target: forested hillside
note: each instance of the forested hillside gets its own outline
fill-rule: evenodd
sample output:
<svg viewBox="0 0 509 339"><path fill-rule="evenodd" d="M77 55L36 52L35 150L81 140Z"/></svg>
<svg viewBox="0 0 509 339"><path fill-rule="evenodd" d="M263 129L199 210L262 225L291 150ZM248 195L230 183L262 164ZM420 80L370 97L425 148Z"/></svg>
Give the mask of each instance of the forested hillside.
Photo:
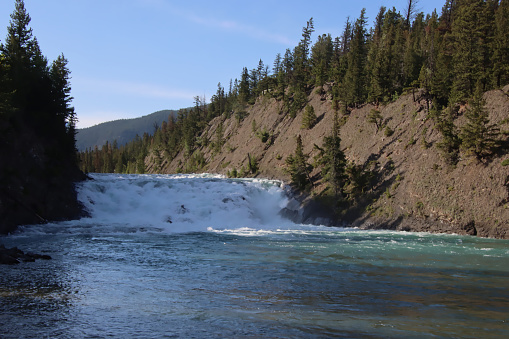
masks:
<svg viewBox="0 0 509 339"><path fill-rule="evenodd" d="M31 20L22 0L16 0L6 38L0 45L0 233L11 231L17 224L34 223L54 219L62 219L74 217L80 213L80 208L76 199L73 183L85 176L78 170L75 143L75 129L76 115L71 105L70 86L70 72L67 66L67 60L63 54L51 63L44 56L29 25Z"/></svg>
<svg viewBox="0 0 509 339"><path fill-rule="evenodd" d="M98 146L103 146L107 141L110 145L115 143L121 146L135 139L136 135L142 136L146 133L152 133L161 125L163 121L167 121L170 115L176 115L178 111L168 110L162 110L148 115L132 119L124 119L106 122L90 127L77 130L76 140L76 144L79 151L91 150Z"/></svg>
<svg viewBox="0 0 509 339"><path fill-rule="evenodd" d="M209 104L198 97L194 108L182 110L155 132L117 149L107 145L100 150L80 153L83 171L108 171L136 173L216 171L233 177L264 175L288 180L301 191L308 191L331 208L338 221L395 228L451 231L500 237L509 237L508 184L507 168L509 105L503 86L509 84L509 1L447 0L440 13L416 13L415 1L410 1L404 13L382 6L371 28L363 10L355 21L346 20L342 36L334 38L326 34L317 37L313 45L314 21L310 19L302 31L302 39L296 47L277 55L271 68L262 61L253 69L243 68L239 79L231 80L226 90L220 83Z"/></svg>

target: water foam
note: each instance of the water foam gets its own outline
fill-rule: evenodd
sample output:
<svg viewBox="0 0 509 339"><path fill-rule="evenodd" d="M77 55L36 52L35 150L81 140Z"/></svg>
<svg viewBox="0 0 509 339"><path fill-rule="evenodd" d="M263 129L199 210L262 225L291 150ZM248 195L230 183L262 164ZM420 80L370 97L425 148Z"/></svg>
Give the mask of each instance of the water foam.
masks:
<svg viewBox="0 0 509 339"><path fill-rule="evenodd" d="M281 182L272 180L250 179L227 179L221 176L208 174L202 175L127 175L91 174L92 179L81 184L78 189L78 197L90 214L90 218L85 218L80 221L90 224L115 225L156 228L171 232L187 232L211 230L276 228L294 224L280 217L279 212L287 205L288 200Z"/></svg>

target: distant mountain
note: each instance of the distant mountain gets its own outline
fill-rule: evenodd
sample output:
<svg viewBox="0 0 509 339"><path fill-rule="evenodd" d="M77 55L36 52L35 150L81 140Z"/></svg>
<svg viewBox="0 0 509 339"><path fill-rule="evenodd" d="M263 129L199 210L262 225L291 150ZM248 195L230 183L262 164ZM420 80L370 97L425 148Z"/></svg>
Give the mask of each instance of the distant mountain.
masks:
<svg viewBox="0 0 509 339"><path fill-rule="evenodd" d="M154 124L160 126L162 122L168 120L169 115L176 115L178 111L174 110L161 110L148 115L137 118L117 120L103 123L90 127L82 129L78 129L76 138L77 140L76 145L79 151L83 151L89 148L93 148L97 145L99 148L107 142L111 143L116 139L119 146L123 145L134 139L136 135L142 136L145 133L154 133Z"/></svg>

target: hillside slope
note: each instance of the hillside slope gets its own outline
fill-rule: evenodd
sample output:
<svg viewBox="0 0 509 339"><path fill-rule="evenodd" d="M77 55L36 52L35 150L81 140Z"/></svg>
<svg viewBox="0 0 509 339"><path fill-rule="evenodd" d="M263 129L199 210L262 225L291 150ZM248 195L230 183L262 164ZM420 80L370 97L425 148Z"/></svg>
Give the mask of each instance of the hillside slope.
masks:
<svg viewBox="0 0 509 339"><path fill-rule="evenodd" d="M138 118L130 119L124 119L106 122L87 128L77 130L76 143L78 151L84 151L89 148L100 147L107 142L112 143L115 139L119 146L123 145L134 139L136 135L143 136L144 133L153 133L155 124L160 126L163 121L167 121L170 115L174 115L178 112L174 110L162 110Z"/></svg>
<svg viewBox="0 0 509 339"><path fill-rule="evenodd" d="M486 237L509 238L509 167L502 166L502 161L508 158L507 154L493 158L487 163L480 163L472 157L463 156L456 166L447 165L437 146L442 137L432 119L428 118L426 103L421 92L404 95L388 105L376 107L369 103L351 111L341 129L342 145L348 160L374 175L371 185L351 204L343 208L341 213L336 213L333 224L359 227L468 234ZM256 176L289 181L289 176L284 170L286 158L295 151L295 137L301 134L305 153L310 154L310 162L317 151L313 144L322 145L323 137L330 133L333 120L330 97L313 92L308 96L308 103L314 106L319 122L310 130L301 129L303 109L294 119L280 114L279 103L273 99L261 97L248 110L248 116L239 123L233 116L227 120L220 116L211 122L204 133L209 140L216 138L216 130L223 120L224 142L221 152L214 152L213 147L203 147L195 152L205 159L206 164L200 171L226 174L232 170L246 169L250 157L257 159L258 169ZM509 85L502 90L494 90L484 94L492 123L498 123L509 117ZM171 161L155 162L152 153L146 160L148 171L154 173L174 173L180 171L187 160L182 153ZM306 201L327 201L325 187L320 179L319 170L315 169L312 175L315 181L315 187ZM394 133L390 136L368 121L368 113L375 107L381 112L386 124ZM269 140L265 143L257 136L262 129L270 133ZM459 128L465 120L461 114L455 121ZM502 130L509 130L509 125L501 125Z"/></svg>

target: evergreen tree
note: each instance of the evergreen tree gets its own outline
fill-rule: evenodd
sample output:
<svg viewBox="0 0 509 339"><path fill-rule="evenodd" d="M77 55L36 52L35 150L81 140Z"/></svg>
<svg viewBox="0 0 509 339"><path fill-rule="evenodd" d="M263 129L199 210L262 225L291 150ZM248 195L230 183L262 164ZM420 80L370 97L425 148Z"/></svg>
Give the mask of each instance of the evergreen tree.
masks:
<svg viewBox="0 0 509 339"><path fill-rule="evenodd" d="M30 26L31 19L22 0L16 0L15 9L11 16L10 24L7 29L7 36L4 43L0 45L1 75L3 79L2 90L8 97L9 104L11 114L13 126L23 126L31 129L36 136L56 145L46 150L48 157L48 162L55 164L62 161L74 164L76 160L75 139L75 125L77 120L74 109L71 105L72 98L70 94L70 72L67 66L68 60L61 54L48 68L48 61L42 54L38 43ZM60 168L65 168L64 164L60 163Z"/></svg>
<svg viewBox="0 0 509 339"><path fill-rule="evenodd" d="M509 83L509 0L501 0L495 14L495 18L496 28L493 43L493 48L492 63L493 67L492 71L493 85L498 88L503 86Z"/></svg>
<svg viewBox="0 0 509 339"><path fill-rule="evenodd" d="M314 86L323 86L326 81L328 80L333 56L333 43L330 34L326 35L324 34L319 36L317 41L311 49L312 52L311 57L312 71L314 78Z"/></svg>
<svg viewBox="0 0 509 339"><path fill-rule="evenodd" d="M331 75L331 79L333 82L332 93L332 105L334 110L339 110L340 106L340 101L344 98L343 94L344 92L341 86L347 69L347 60L346 56L350 48L350 43L352 36L352 27L349 18L348 16L342 36L335 39L334 45Z"/></svg>
<svg viewBox="0 0 509 339"><path fill-rule="evenodd" d="M365 101L367 96L366 79L366 61L367 57L366 40L366 26L365 9L363 9L359 18L356 20L353 32L353 36L350 45L350 49L348 55L348 67L342 84L343 94L343 101L348 105L359 104Z"/></svg>
<svg viewBox="0 0 509 339"><path fill-rule="evenodd" d="M492 10L485 1L475 0L463 0L458 2L456 14L452 23L452 35L454 39L453 59L454 73L454 77L452 87L453 102L467 99L473 94L477 81L481 81L485 90L488 82L487 75L487 70L492 68L485 63L489 60L490 53L489 48L493 33L494 33L489 27L494 20Z"/></svg>
<svg viewBox="0 0 509 339"><path fill-rule="evenodd" d="M458 135L457 129L454 123L454 117L455 113L453 107L449 105L445 110L440 110L437 105L433 105L433 112L430 114L435 117L437 123L438 129L442 135L442 140L436 146L441 150L447 164L452 165L456 165L459 159L459 149L461 141Z"/></svg>
<svg viewBox="0 0 509 339"><path fill-rule="evenodd" d="M245 104L246 103L250 100L251 94L250 76L247 68L245 67L244 67L242 72L240 85L239 86L239 100L241 104Z"/></svg>
<svg viewBox="0 0 509 339"><path fill-rule="evenodd" d="M3 56L3 60L7 68L7 77L9 80L9 92L13 93L12 100L14 106L21 115L30 114L32 119L36 119L35 124L41 123L41 117L35 115L35 112L39 112L47 106L43 103L49 99L49 83L47 61L40 51L39 45L29 25L31 20L30 16L26 10L22 0L16 0L15 6L15 10L11 15L11 19L10 24L7 29L8 34L5 40L5 44L0 45L0 50Z"/></svg>
<svg viewBox="0 0 509 339"><path fill-rule="evenodd" d="M299 189L303 190L310 184L312 184L310 173L313 167L307 162L308 156L304 154L303 150L302 139L300 135L298 135L296 141L296 148L295 153L288 156L286 160L286 166L285 170L290 174L291 179L291 183Z"/></svg>
<svg viewBox="0 0 509 339"><path fill-rule="evenodd" d="M375 124L376 128L376 132L377 132L382 128L383 122L383 117L380 112L380 111L375 109L371 109L369 114L368 115L368 122Z"/></svg>
<svg viewBox="0 0 509 339"><path fill-rule="evenodd" d="M302 38L298 45L294 48L294 81L293 86L299 89L304 89L310 82L310 67L309 56L311 41L311 35L314 31L313 17L307 23L306 27L303 28Z"/></svg>
<svg viewBox="0 0 509 339"><path fill-rule="evenodd" d="M74 108L70 105L73 98L70 94L71 90L70 81L70 69L67 67L68 61L62 53L52 64L50 71L50 77L52 84L52 89L53 111L57 118L56 123L60 128L64 128L65 132L59 131L62 136L62 145L67 157L75 158L77 149L75 148L76 138L76 129L77 117Z"/></svg>
<svg viewBox="0 0 509 339"><path fill-rule="evenodd" d="M498 126L489 123L489 118L488 113L485 107L485 102L483 98L480 84L478 84L474 96L470 101L470 106L465 114L467 122L461 131L460 136L462 144L462 148L469 154L473 154L477 159L481 160L491 155L494 151L497 145L497 139L499 132Z"/></svg>
<svg viewBox="0 0 509 339"><path fill-rule="evenodd" d="M419 74L424 61L423 54L423 47L425 30L424 13L420 13L416 15L410 33L406 32L405 50L403 58L404 69L403 70L403 77L404 81L403 83L405 87L410 86L415 89L418 85Z"/></svg>
<svg viewBox="0 0 509 339"><path fill-rule="evenodd" d="M224 129L223 122L220 122L217 128L216 129L214 147L214 152L219 153L221 150L224 144Z"/></svg>
<svg viewBox="0 0 509 339"><path fill-rule="evenodd" d="M317 121L317 117L313 106L308 104L305 108L302 118L302 123L301 128L304 129L310 129L315 125Z"/></svg>
<svg viewBox="0 0 509 339"><path fill-rule="evenodd" d="M334 124L330 135L325 137L324 138L322 147L320 147L315 144L315 148L319 149L319 153L315 159L317 165L322 167L321 173L323 178L333 190L335 197L343 196L343 189L346 179L345 171L347 162L344 153L341 149L341 140L339 134L340 128L338 114L336 110L334 117Z"/></svg>
<svg viewBox="0 0 509 339"><path fill-rule="evenodd" d="M428 27L435 30L432 34L431 49L430 53L434 53L431 57L432 64L429 66L431 78L430 85L430 92L438 104L442 106L448 105L452 85L453 73L453 38L451 32L451 27L452 23L450 21L452 17L452 6L450 10L443 8L441 17L434 23L434 15Z"/></svg>
<svg viewBox="0 0 509 339"><path fill-rule="evenodd" d="M368 101L377 102L383 98L384 94L384 88L388 87L384 84L388 81L387 76L384 72L387 55L382 51L383 33L383 26L386 9L383 5L380 9L375 21L375 26L372 35L367 57L369 62L367 62L370 81L368 85Z"/></svg>

